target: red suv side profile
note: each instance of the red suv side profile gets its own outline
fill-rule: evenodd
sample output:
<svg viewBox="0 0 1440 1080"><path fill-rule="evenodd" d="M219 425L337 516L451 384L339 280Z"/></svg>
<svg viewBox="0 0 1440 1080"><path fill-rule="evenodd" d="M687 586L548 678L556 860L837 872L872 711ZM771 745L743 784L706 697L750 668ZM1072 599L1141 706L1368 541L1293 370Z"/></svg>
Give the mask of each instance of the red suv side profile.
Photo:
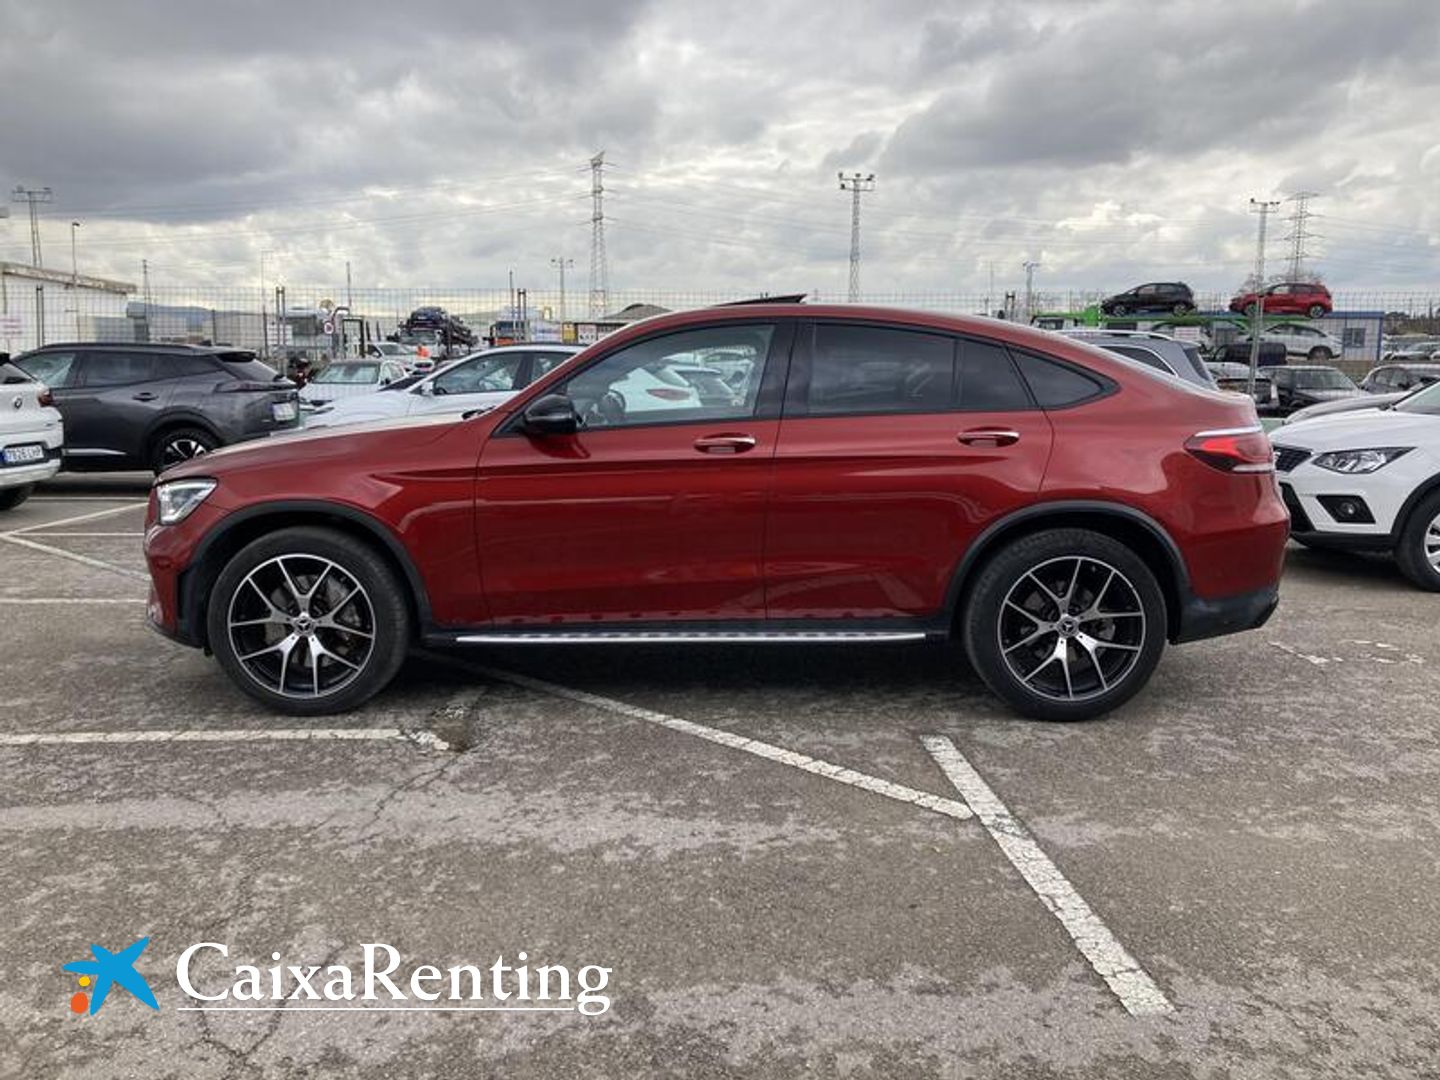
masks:
<svg viewBox="0 0 1440 1080"><path fill-rule="evenodd" d="M1268 314L1280 314L1303 315L1313 318L1319 318L1333 310L1333 302L1329 290L1323 285L1307 282L1291 282L1271 285L1258 292L1246 291L1233 298L1228 306L1231 311L1253 315L1257 304L1263 305L1263 311Z"/></svg>
<svg viewBox="0 0 1440 1080"><path fill-rule="evenodd" d="M283 713L314 715L351 709L384 688L416 642L439 646L653 642L871 642L954 639L990 688L1023 715L1054 720L1093 718L1126 701L1146 684L1165 645L1259 627L1274 609L1289 518L1275 487L1270 447L1248 399L1187 384L1078 341L1003 322L873 308L786 303L731 306L657 317L606 337L490 412L327 430L226 449L169 470L153 489L144 541L153 583L148 616L164 635L211 651L239 688ZM688 392L686 374L705 371L704 391Z"/></svg>

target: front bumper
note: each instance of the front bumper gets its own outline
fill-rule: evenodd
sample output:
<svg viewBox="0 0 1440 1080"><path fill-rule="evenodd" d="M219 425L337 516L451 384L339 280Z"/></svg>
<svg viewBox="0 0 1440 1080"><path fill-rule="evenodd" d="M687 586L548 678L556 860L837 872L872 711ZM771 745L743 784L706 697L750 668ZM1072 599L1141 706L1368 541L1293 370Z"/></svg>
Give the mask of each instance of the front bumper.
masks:
<svg viewBox="0 0 1440 1080"><path fill-rule="evenodd" d="M1401 515L1411 494L1433 475L1437 466L1435 458L1423 448L1417 448L1370 474L1339 474L1313 465L1314 451L1306 451L1307 456L1289 469L1278 472L1281 492L1291 516L1291 534L1302 540L1312 536L1360 548L1389 546L1402 524ZM1361 500L1373 521L1343 520L1335 512L1346 498Z"/></svg>

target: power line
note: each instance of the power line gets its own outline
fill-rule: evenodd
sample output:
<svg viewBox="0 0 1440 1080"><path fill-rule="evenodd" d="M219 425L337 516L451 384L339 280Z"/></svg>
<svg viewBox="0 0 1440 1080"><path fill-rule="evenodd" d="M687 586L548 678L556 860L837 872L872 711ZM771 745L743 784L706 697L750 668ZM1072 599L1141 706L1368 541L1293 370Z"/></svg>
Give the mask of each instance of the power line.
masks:
<svg viewBox="0 0 1440 1080"><path fill-rule="evenodd" d="M53 202L53 192L48 186L40 189L28 189L18 184L13 193L12 202L28 202L32 252L32 264L36 269L42 268L40 235L38 217L38 205Z"/></svg>
<svg viewBox="0 0 1440 1080"><path fill-rule="evenodd" d="M590 316L597 319L604 316L608 305L609 283L608 261L605 240L603 197L604 192L603 179L605 150L600 150L590 161L592 182L591 195L592 200L591 239L590 294L589 302Z"/></svg>
<svg viewBox="0 0 1440 1080"><path fill-rule="evenodd" d="M848 298L851 303L857 302L859 295L860 244L860 218L862 193L875 190L875 173L863 174L856 172L848 176L843 172L839 172L839 189L851 191L852 197L851 235L849 262Z"/></svg>

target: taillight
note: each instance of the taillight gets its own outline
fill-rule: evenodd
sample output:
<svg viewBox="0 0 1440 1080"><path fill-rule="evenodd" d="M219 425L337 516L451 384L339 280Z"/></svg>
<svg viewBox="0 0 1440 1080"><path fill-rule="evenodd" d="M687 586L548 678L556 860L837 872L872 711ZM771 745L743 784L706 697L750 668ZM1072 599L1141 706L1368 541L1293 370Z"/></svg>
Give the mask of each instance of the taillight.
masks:
<svg viewBox="0 0 1440 1080"><path fill-rule="evenodd" d="M37 404L42 407L53 407L54 403L53 395L48 387L41 387L37 393Z"/></svg>
<svg viewBox="0 0 1440 1080"><path fill-rule="evenodd" d="M653 397L668 401L685 401L690 399L691 394L687 390L671 388L648 388L647 392Z"/></svg>
<svg viewBox="0 0 1440 1080"><path fill-rule="evenodd" d="M1203 431L1186 440L1185 447L1192 455L1206 464L1222 471L1236 473L1266 473L1274 470L1272 445L1262 428L1257 425L1252 427Z"/></svg>

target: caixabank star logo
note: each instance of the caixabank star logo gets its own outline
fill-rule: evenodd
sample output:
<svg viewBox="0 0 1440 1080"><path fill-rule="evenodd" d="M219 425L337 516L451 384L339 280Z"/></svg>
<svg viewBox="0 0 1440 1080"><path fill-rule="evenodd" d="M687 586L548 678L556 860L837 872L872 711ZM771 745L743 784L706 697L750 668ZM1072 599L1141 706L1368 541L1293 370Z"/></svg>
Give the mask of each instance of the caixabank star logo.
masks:
<svg viewBox="0 0 1440 1080"><path fill-rule="evenodd" d="M101 946L92 944L90 948L94 959L71 962L64 965L62 970L79 974L79 988L70 998L71 1012L93 1015L99 1011L107 999L112 987L118 984L139 1001L158 1011L158 1003L146 979L135 967L135 963L148 944L150 938L145 936L116 954Z"/></svg>

